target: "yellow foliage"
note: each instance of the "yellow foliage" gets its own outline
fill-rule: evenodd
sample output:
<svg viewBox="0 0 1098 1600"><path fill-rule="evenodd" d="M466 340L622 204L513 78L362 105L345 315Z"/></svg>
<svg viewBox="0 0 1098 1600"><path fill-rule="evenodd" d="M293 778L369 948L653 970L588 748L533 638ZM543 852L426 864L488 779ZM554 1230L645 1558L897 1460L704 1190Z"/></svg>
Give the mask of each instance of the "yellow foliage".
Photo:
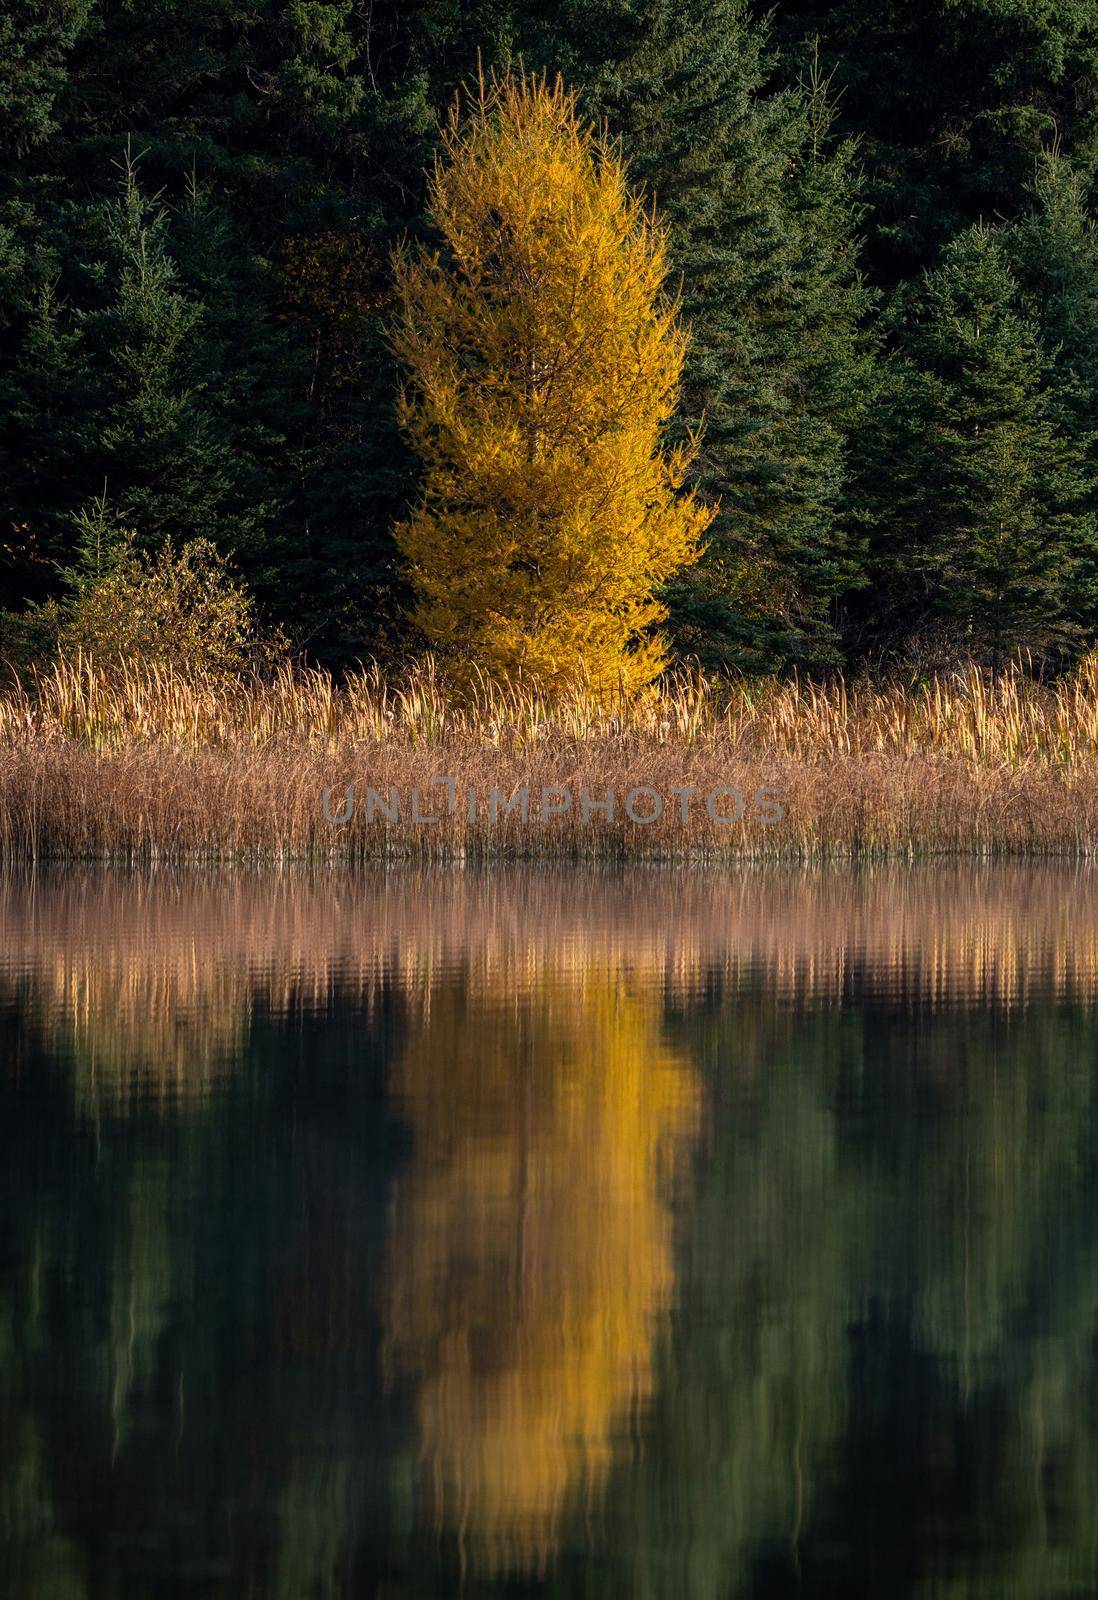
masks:
<svg viewBox="0 0 1098 1600"><path fill-rule="evenodd" d="M651 1393L653 1342L670 1309L673 1290L672 1215L663 1187L696 1126L697 1078L662 1039L658 990L631 980L617 960L594 957L585 967L551 961L520 979L503 975L480 997L450 981L425 996L423 1021L399 1062L394 1084L412 1128L414 1157L394 1199L386 1349L390 1368L415 1378L425 1479L436 1516L460 1534L472 1559L489 1570L538 1570L551 1556L564 1506L582 1492L595 1493L605 1479L614 1444Z"/></svg>
<svg viewBox="0 0 1098 1600"><path fill-rule="evenodd" d="M631 193L618 151L578 122L573 96L558 83L510 78L482 87L467 119L454 107L430 187L430 212L445 245L441 251L399 254L394 265L401 312L393 343L410 376L399 406L402 427L426 466L421 504L396 533L416 591L418 625L449 660L560 687L580 677L602 695L646 684L665 663L662 642L649 631L666 614L655 594L668 578L694 559L713 513L681 487L697 442L666 451L660 438L676 402L686 340L675 305L663 295L667 267L664 231Z"/></svg>
<svg viewBox="0 0 1098 1600"><path fill-rule="evenodd" d="M262 637L253 601L210 541L200 538L188 541L177 550L167 542L155 557L142 557L129 539L120 555L103 574L85 584L63 615L58 641L64 654L80 653L103 668L110 663L170 663L182 671L224 676L241 672L251 665L274 664L286 643L277 631Z"/></svg>

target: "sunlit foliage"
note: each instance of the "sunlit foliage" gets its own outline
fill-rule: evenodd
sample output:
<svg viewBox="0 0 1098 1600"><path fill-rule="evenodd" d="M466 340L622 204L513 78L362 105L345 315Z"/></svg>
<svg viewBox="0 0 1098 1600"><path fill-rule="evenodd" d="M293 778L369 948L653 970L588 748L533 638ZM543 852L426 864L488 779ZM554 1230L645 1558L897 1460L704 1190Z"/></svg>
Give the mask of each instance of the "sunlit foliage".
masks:
<svg viewBox="0 0 1098 1600"><path fill-rule="evenodd" d="M656 588L695 557L711 513L681 488L692 448L663 449L660 435L675 406L686 343L674 306L665 296L665 233L632 193L617 151L578 121L573 97L559 84L509 78L482 89L465 117L453 111L428 197L442 249L398 257L397 279L402 311L394 341L410 377L400 408L403 425L426 470L422 501L397 533L418 596L417 622L430 641L452 658L555 683L581 676L603 688L647 683L664 663L663 645L648 632L665 615Z"/></svg>

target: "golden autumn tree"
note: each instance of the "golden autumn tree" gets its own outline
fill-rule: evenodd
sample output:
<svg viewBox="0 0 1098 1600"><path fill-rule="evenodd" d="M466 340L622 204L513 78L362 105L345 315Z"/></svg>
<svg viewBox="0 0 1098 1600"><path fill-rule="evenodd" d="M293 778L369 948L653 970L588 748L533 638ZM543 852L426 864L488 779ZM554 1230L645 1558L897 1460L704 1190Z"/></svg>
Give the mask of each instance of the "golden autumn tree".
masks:
<svg viewBox="0 0 1098 1600"><path fill-rule="evenodd" d="M561 687L579 677L603 694L646 684L662 669L665 648L651 630L666 614L656 594L666 579L694 560L712 513L682 486L695 446L664 449L661 434L675 407L686 341L676 307L663 293L667 267L664 231L630 190L618 150L579 122L572 93L537 79L509 77L480 87L468 116L453 108L430 187L429 210L443 242L440 250L399 253L394 267L401 310L393 341L409 375L400 403L400 422L426 468L421 501L397 533L417 596L417 622L446 659Z"/></svg>

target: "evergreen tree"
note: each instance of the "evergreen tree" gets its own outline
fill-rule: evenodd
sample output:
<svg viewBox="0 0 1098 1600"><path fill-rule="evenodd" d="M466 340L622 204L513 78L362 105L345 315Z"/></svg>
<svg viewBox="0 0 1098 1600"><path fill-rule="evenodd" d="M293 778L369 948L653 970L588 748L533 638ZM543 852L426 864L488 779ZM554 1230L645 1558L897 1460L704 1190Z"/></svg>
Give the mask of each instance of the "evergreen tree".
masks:
<svg viewBox="0 0 1098 1600"><path fill-rule="evenodd" d="M14 370L0 371L0 484L4 499L0 532L3 536L3 582L0 605L12 609L47 598L56 587L58 565L70 556L69 517L79 509L70 486L81 480L86 467L87 425L91 400L90 376L83 343L53 285L45 283L24 306L19 331L19 361Z"/></svg>
<svg viewBox="0 0 1098 1600"><path fill-rule="evenodd" d="M153 546L165 537L203 532L216 523L233 487L227 444L205 404L204 305L184 290L170 252L167 214L144 196L138 186L136 168L127 151L120 200L104 209L102 254L94 269L106 290L102 303L77 314L77 322L94 365L92 414L88 419L90 455L100 464L119 515ZM246 520L249 509L240 505L237 515Z"/></svg>
<svg viewBox="0 0 1098 1600"><path fill-rule="evenodd" d="M902 626L909 545L924 538L880 469L889 454L915 454L886 396L876 405L870 294L859 276L857 231L868 233L867 272L885 296L893 345L904 349L914 281L952 239L980 219L995 219L1020 295L1015 310L1035 328L1050 363L1039 384L1049 422L1077 456L1095 455L1094 246L1087 209L1098 165L1098 13L1090 0L865 5L859 0L792 0L762 24L737 0L563 0L552 8L517 0L212 0L197 8L180 0L11 0L0 19L0 602L19 609L57 591L56 563L71 559L74 518L107 481L109 505L142 517L148 537L205 534L234 555L249 584L316 654L333 663L405 643L406 592L392 530L415 501L418 469L395 424L398 373L384 334L395 300L387 263L395 240L422 232L425 183L446 101L482 59L562 72L590 119L603 119L670 226L670 254L692 330L678 428L707 423L694 478L721 503L704 558L666 593L678 650L751 668L830 661ZM128 138L139 155L149 246L159 264L140 292L121 264L116 164ZM1069 617L1091 638L1098 618L1098 566L1081 536L1073 560ZM911 427L920 415L905 376L900 412ZM873 543L873 589L862 585L866 538ZM1091 468L1079 511L1098 512ZM160 340L155 374L136 370Z"/></svg>
<svg viewBox="0 0 1098 1600"><path fill-rule="evenodd" d="M1006 233L1004 244L1050 355L1063 425L1085 480L1081 506L1087 513L1086 534L1098 527L1098 234L1087 205L1085 187L1077 168L1059 153L1048 153L1040 159L1033 186L1032 211ZM1098 638L1098 548L1087 536L1081 545L1069 597L1069 612L1090 642Z"/></svg>
<svg viewBox="0 0 1098 1600"><path fill-rule="evenodd" d="M851 144L833 140L825 85L818 75L791 91L771 87L774 59L765 27L750 19L741 1L603 0L597 5L566 4L552 18L518 8L515 35L524 52L580 88L582 107L620 137L631 174L654 198L669 226L672 268L681 276L683 308L691 333L680 416L684 432L706 424L695 477L721 503L704 558L671 590L672 619L679 647L707 660L755 667L831 658L836 644L832 616L837 599L860 579L860 545L846 496L846 439L869 395L868 347L861 328L870 302L856 271L857 185Z"/></svg>
<svg viewBox="0 0 1098 1600"><path fill-rule="evenodd" d="M35 553L45 544L52 560L74 510L70 464L98 442L75 438L72 412L86 420L90 410L76 391L69 340L94 378L96 338L75 324L94 308L105 330L107 254L102 218L115 199L116 163L128 134L141 157L142 186L171 215L164 242L176 275L173 292L199 314L187 360L188 416L206 415L224 481L207 496L205 532L235 553L250 583L314 650L331 661L346 660L376 644L378 619L397 610L393 526L414 491L414 465L401 444L395 420L396 369L383 337L387 282L362 305L353 336L362 382L331 384L325 360L316 361L318 324L302 312L293 270L312 241L338 238L342 255L370 253L385 266L391 244L418 216L437 125L432 105L448 90L453 61L440 62L456 32L456 3L361 9L344 0L299 4L221 0L197 11L177 0L108 8L90 0L86 25L35 142L0 186L0 394L0 447L9 466L0 504L8 604L24 603L50 584L49 564ZM176 486L148 473L146 510L156 527L175 520ZM91 494L101 491L106 464L89 460Z"/></svg>
<svg viewBox="0 0 1098 1600"><path fill-rule="evenodd" d="M789 73L798 73L817 46L840 99L844 127L859 138L867 178L869 261L879 280L893 285L932 263L938 249L964 227L979 220L1015 216L1023 207L1035 157L1054 138L1093 175L1098 157L1098 15L1092 0L1067 0L1052 6L1041 0L970 0L962 6L947 0L915 5L909 0L793 0L779 8L779 32Z"/></svg>
<svg viewBox="0 0 1098 1600"><path fill-rule="evenodd" d="M63 301L57 287L46 285L26 309L20 364L5 386L0 451L13 526L30 529L36 540L32 553L40 563L64 566L73 549L81 511L104 491L113 517L135 530L143 546L215 533L225 547L247 550L263 503L256 491L260 473L244 439L234 434L229 409L214 402L208 392L217 364L207 340L204 304L182 281L171 251L169 214L141 193L135 162L126 156L119 195L82 215L83 270L70 284L71 296Z"/></svg>
<svg viewBox="0 0 1098 1600"><path fill-rule="evenodd" d="M87 27L92 0L8 0L0 16L0 151L7 155L20 154L47 137L57 125L56 102L63 94L68 81L70 53Z"/></svg>
<svg viewBox="0 0 1098 1600"><path fill-rule="evenodd" d="M875 549L880 601L897 628L944 630L949 653L970 652L996 660L1023 646L1040 650L1063 641L1074 565L1092 529L1082 502L1085 484L1080 451L1065 423L1057 387L1034 320L1025 309L1001 237L993 230L976 226L953 242L913 295L900 358L894 367L890 427L880 439L877 487L882 534Z"/></svg>

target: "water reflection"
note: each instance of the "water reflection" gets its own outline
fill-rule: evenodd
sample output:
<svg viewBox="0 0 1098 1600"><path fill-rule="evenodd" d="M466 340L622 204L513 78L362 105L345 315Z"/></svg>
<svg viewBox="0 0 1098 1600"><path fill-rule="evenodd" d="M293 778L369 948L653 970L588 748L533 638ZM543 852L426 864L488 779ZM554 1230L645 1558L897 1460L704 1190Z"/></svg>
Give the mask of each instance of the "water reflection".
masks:
<svg viewBox="0 0 1098 1600"><path fill-rule="evenodd" d="M611 1595L1058 1595L1098 1590L1098 1183L1098 876L1089 869L954 868L852 873L150 876L95 871L30 874L0 883L0 1438L0 1568L15 1595L421 1595L525 1590Z"/></svg>
<svg viewBox="0 0 1098 1600"><path fill-rule="evenodd" d="M543 1569L555 1545L559 1515L569 1488L590 1499L606 1482L615 1432L638 1418L652 1393L652 1345L668 1313L673 1293L672 1226L665 1188L681 1163L696 1118L697 1078L662 1039L660 998L619 960L609 960L595 948L573 945L567 961L548 957L517 976L507 967L452 974L418 992L409 1038L394 1067L392 1088L412 1132L412 1160L394 1188L386 1323L388 1359L414 1383L426 1489L438 1521L448 1520L488 1569Z"/></svg>

